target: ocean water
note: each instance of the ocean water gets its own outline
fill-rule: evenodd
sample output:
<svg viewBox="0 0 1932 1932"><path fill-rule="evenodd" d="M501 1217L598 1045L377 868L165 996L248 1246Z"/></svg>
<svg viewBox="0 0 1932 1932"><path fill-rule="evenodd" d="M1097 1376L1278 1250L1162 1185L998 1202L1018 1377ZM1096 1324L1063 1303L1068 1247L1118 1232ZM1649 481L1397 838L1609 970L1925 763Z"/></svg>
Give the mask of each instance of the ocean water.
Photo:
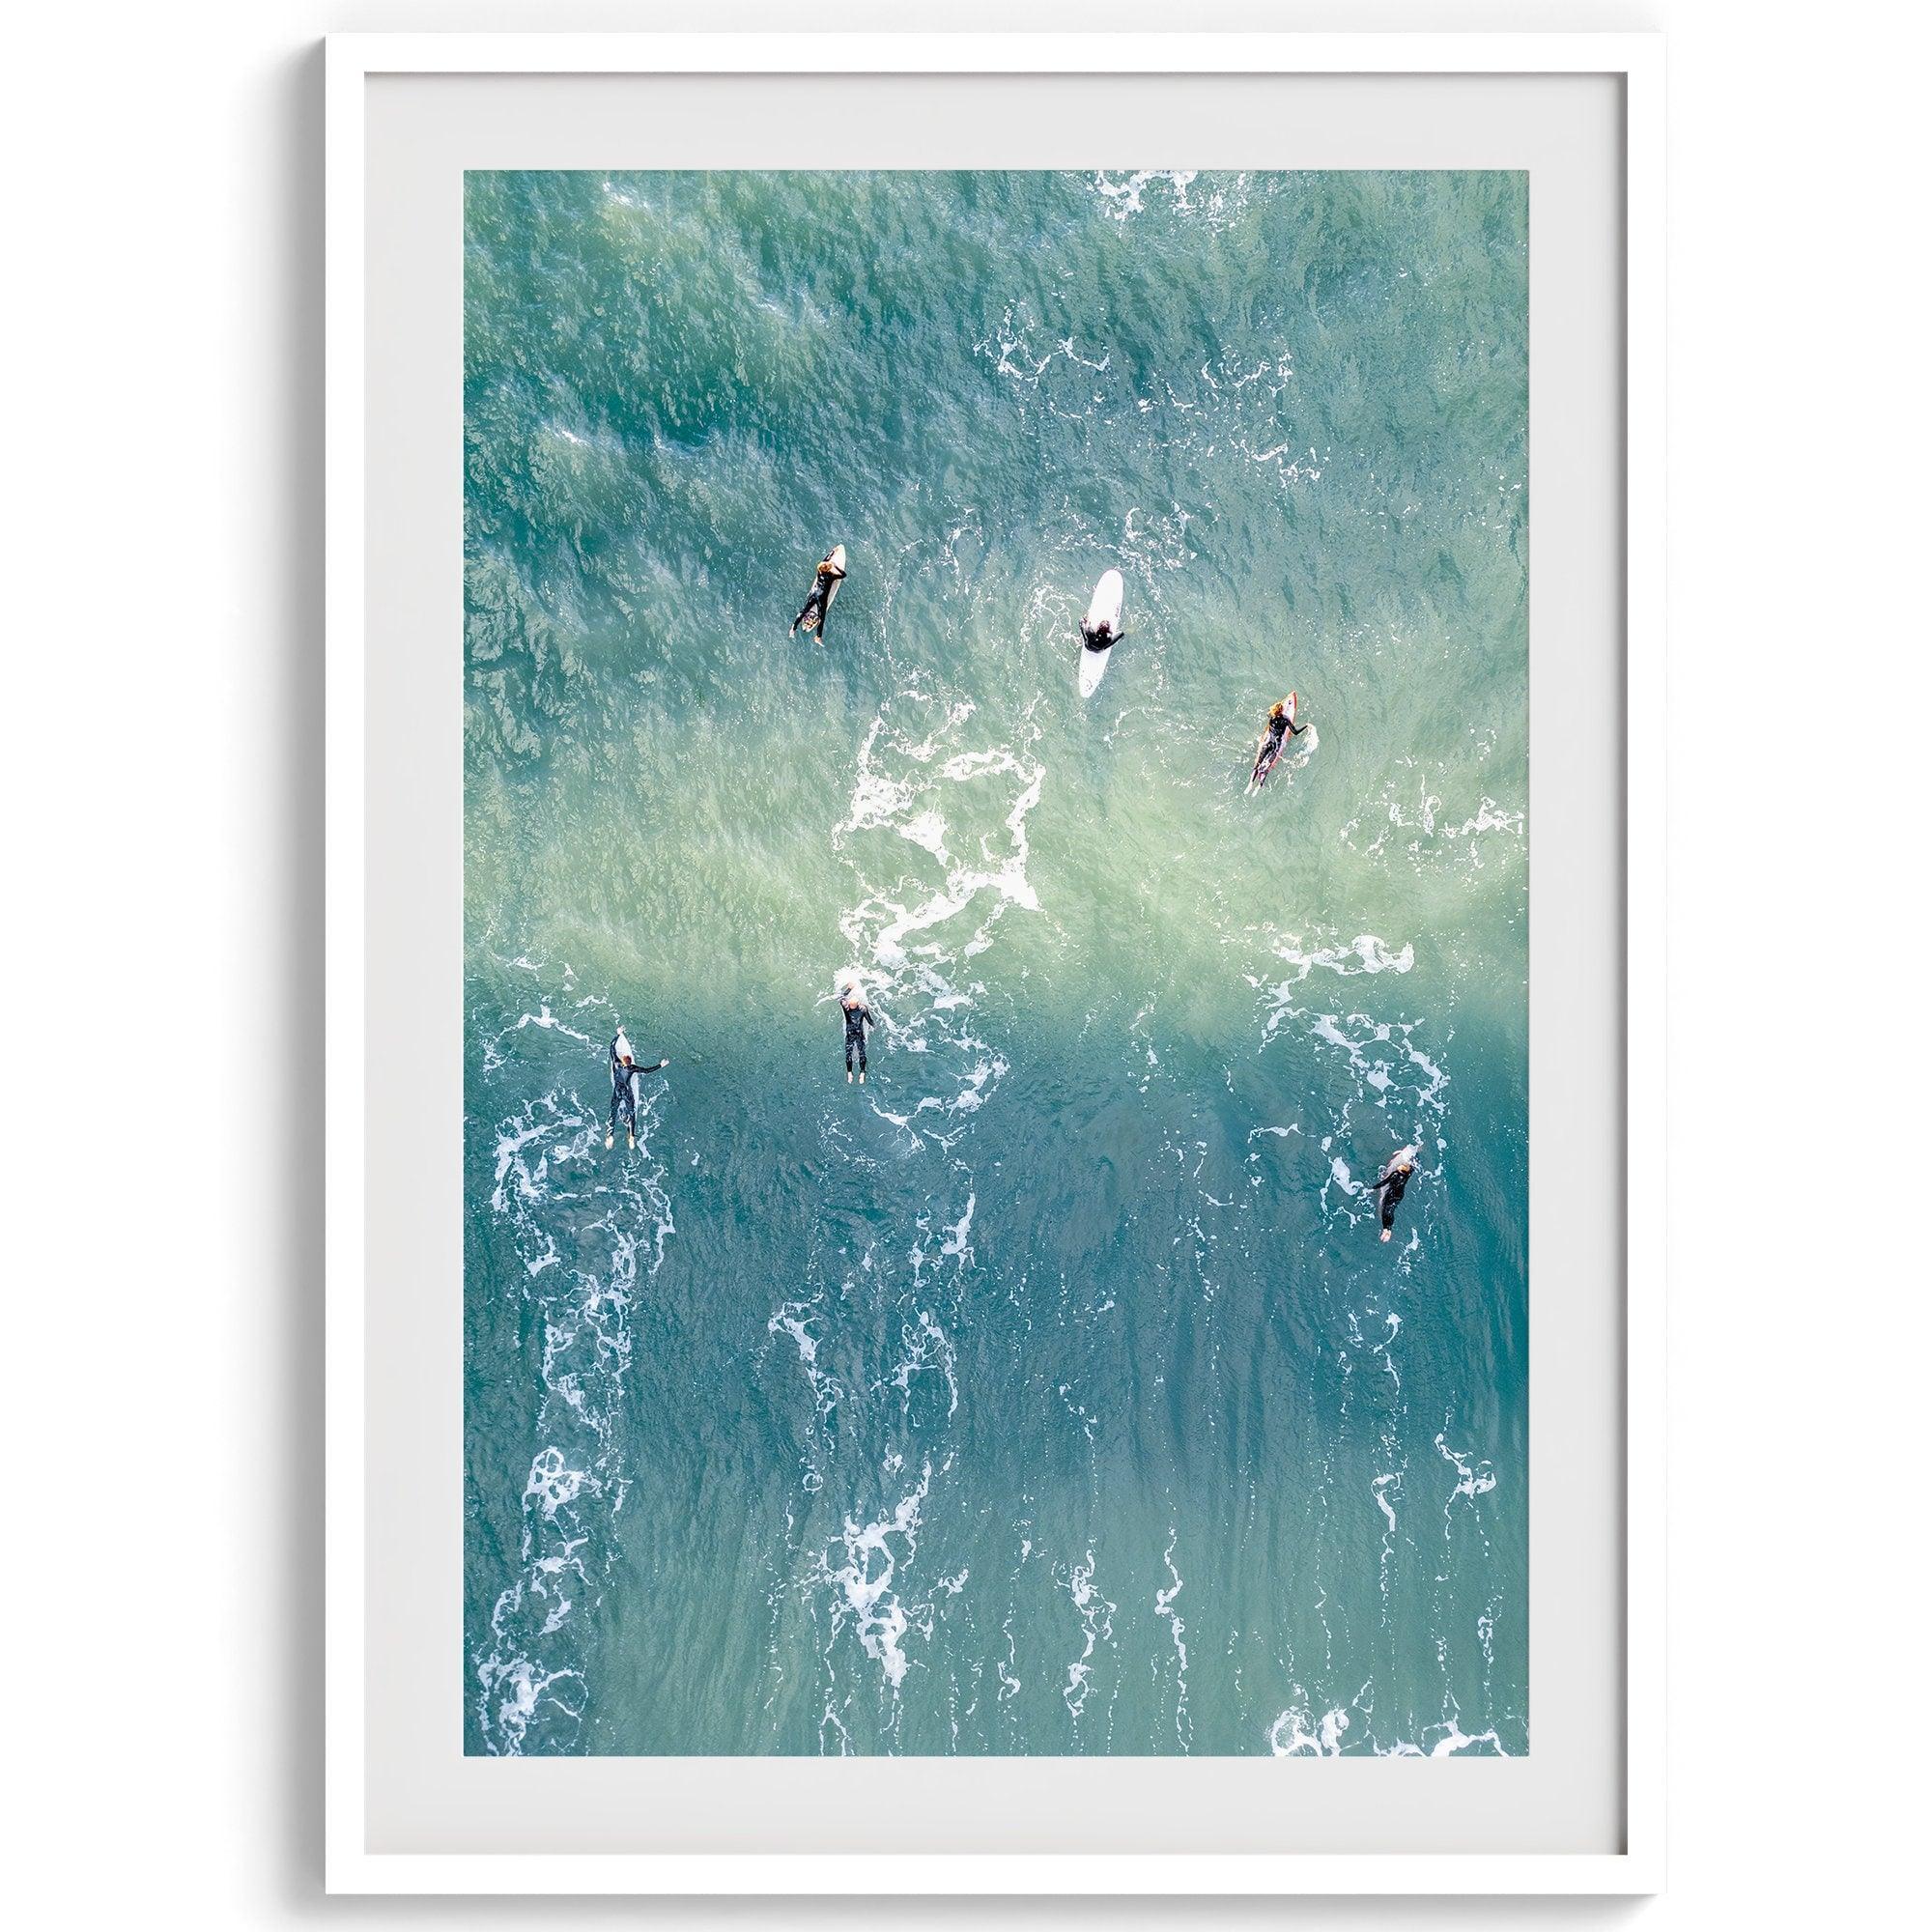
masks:
<svg viewBox="0 0 1932 1932"><path fill-rule="evenodd" d="M466 196L466 1606L460 1679L467 1750L481 1753L1519 1753L1527 1749L1527 182L1521 174L629 176L471 174ZM1124 573L1127 631L1094 697L1077 696L1075 621L1106 568ZM604 1151L608 1041L622 1021L653 1075L638 1151ZM835 978L857 967L882 1018L865 1088L844 1081ZM1259 797L1243 796L1263 710L1293 686L1310 726ZM820 554L842 540L851 567L820 644L785 636ZM1409 1141L1422 1160L1386 1246L1361 1181Z"/></svg>

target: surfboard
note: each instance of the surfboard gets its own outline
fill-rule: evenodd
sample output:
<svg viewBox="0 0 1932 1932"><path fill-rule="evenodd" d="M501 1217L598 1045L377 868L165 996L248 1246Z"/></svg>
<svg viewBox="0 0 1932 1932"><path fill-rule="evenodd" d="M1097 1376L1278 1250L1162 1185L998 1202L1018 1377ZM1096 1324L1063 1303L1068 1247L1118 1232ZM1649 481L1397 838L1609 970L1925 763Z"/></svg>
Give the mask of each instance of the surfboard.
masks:
<svg viewBox="0 0 1932 1932"><path fill-rule="evenodd" d="M1406 1147L1393 1155L1381 1172L1377 1184L1378 1189L1403 1164L1413 1162L1419 1151L1418 1145L1412 1144Z"/></svg>
<svg viewBox="0 0 1932 1932"><path fill-rule="evenodd" d="M1086 643L1084 632L1106 624L1117 643L1121 636L1124 587L1122 574L1116 569L1109 569L1099 580L1083 621L1083 635L1077 679L1079 693L1083 697L1090 696L1098 687L1112 654L1113 644L1094 649Z"/></svg>
<svg viewBox="0 0 1932 1932"><path fill-rule="evenodd" d="M828 586L816 629L822 635L825 620L844 581L842 576L832 581ZM837 544L830 554L830 563L842 573L846 567L846 553L843 544Z"/></svg>
<svg viewBox="0 0 1932 1932"><path fill-rule="evenodd" d="M1265 783L1286 749L1290 739L1285 733L1282 741L1264 768L1256 776L1252 776L1248 789L1250 795L1260 790ZM1286 714L1291 724L1298 723L1297 713L1298 703L1297 695L1292 690L1285 701Z"/></svg>

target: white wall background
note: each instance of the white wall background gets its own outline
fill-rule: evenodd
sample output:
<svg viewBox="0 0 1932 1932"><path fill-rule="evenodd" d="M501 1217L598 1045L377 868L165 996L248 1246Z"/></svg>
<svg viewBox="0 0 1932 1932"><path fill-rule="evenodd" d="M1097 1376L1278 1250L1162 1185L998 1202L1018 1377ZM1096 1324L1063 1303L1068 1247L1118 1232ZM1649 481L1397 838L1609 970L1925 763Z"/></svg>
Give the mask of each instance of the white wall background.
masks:
<svg viewBox="0 0 1932 1932"><path fill-rule="evenodd" d="M752 1917L750 1908L322 1900L319 1816L321 33L331 28L958 24L1649 27L1671 32L1671 679L1637 728L1667 732L1672 762L1672 1889L1648 1903L1379 1901L1197 1909L1188 1917L1352 1924L1632 1922L1658 1929L1917 1917L1928 1745L1923 1596L1925 1186L1916 1140L1926 1116L1927 312L1922 13L1867 2L1583 4L1112 6L989 0L970 12L841 1L806 18L772 7L98 0L14 18L5 60L8 573L0 600L0 774L6 823L6 1384L13 1532L4 1605L9 1907L29 1926L189 1920L212 1927L285 1925L322 1914L370 1923ZM953 1922L1153 1919L1177 1908L935 1907ZM842 1919L832 1906L766 1909L771 1920Z"/></svg>

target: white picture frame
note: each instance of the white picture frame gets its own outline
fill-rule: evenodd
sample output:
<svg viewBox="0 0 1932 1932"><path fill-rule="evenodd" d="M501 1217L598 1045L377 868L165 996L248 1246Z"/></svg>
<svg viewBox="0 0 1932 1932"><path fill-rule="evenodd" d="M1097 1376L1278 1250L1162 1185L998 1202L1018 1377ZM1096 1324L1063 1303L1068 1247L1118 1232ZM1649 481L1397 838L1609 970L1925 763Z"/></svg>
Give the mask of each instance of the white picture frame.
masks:
<svg viewBox="0 0 1932 1932"><path fill-rule="evenodd" d="M372 78L395 73L1609 73L1622 79L1625 103L1626 696L1663 688L1663 53L1658 37L1642 35L996 34L335 35L327 42L327 1882L331 1892L788 1893L1645 1893L1661 1887L1663 1860L1664 1617L1664 791L1662 733L1627 733L1624 745L1626 1045L1624 1848L1618 1854L471 1854L372 1851L365 1840L365 1255L369 1019L365 979L369 728L365 634L365 96Z"/></svg>

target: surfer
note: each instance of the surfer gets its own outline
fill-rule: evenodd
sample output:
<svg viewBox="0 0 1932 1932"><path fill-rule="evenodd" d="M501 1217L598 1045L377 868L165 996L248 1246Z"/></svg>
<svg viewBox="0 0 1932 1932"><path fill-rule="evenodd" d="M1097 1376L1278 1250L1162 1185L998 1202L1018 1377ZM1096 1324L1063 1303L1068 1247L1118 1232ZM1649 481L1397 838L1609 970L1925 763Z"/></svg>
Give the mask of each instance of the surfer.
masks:
<svg viewBox="0 0 1932 1932"><path fill-rule="evenodd" d="M627 1127L627 1149L636 1147L637 1082L642 1074L662 1070L669 1065L668 1058L646 1067L637 1066L632 1046L621 1027L610 1047L611 1096L606 1142L607 1151L613 1145L615 1125L621 1113Z"/></svg>
<svg viewBox="0 0 1932 1932"><path fill-rule="evenodd" d="M1111 647L1119 639L1120 634L1107 619L1102 618L1096 622L1091 622L1084 616L1078 627L1086 649L1094 651L1103 651Z"/></svg>
<svg viewBox="0 0 1932 1932"><path fill-rule="evenodd" d="M1391 1239L1396 1209L1415 1170L1414 1156L1417 1150L1412 1146L1406 1148L1393 1157L1379 1178L1377 1187L1379 1197L1380 1239L1385 1242Z"/></svg>
<svg viewBox="0 0 1932 1932"><path fill-rule="evenodd" d="M796 635L801 627L822 644L825 620L838 585L846 577L844 549L842 544L834 547L817 566L811 590L804 607L793 621L789 635Z"/></svg>
<svg viewBox="0 0 1932 1932"><path fill-rule="evenodd" d="M844 1027L844 1054L848 1084L853 1081L855 1051L857 1059L857 1081L865 1085L867 1069L866 1028L877 1024L856 980L846 982L839 996Z"/></svg>
<svg viewBox="0 0 1932 1932"><path fill-rule="evenodd" d="M1289 698L1275 703L1267 715L1264 731L1259 746L1250 783L1258 787L1264 783L1289 737L1299 735L1307 728L1294 723L1294 698L1292 693Z"/></svg>

